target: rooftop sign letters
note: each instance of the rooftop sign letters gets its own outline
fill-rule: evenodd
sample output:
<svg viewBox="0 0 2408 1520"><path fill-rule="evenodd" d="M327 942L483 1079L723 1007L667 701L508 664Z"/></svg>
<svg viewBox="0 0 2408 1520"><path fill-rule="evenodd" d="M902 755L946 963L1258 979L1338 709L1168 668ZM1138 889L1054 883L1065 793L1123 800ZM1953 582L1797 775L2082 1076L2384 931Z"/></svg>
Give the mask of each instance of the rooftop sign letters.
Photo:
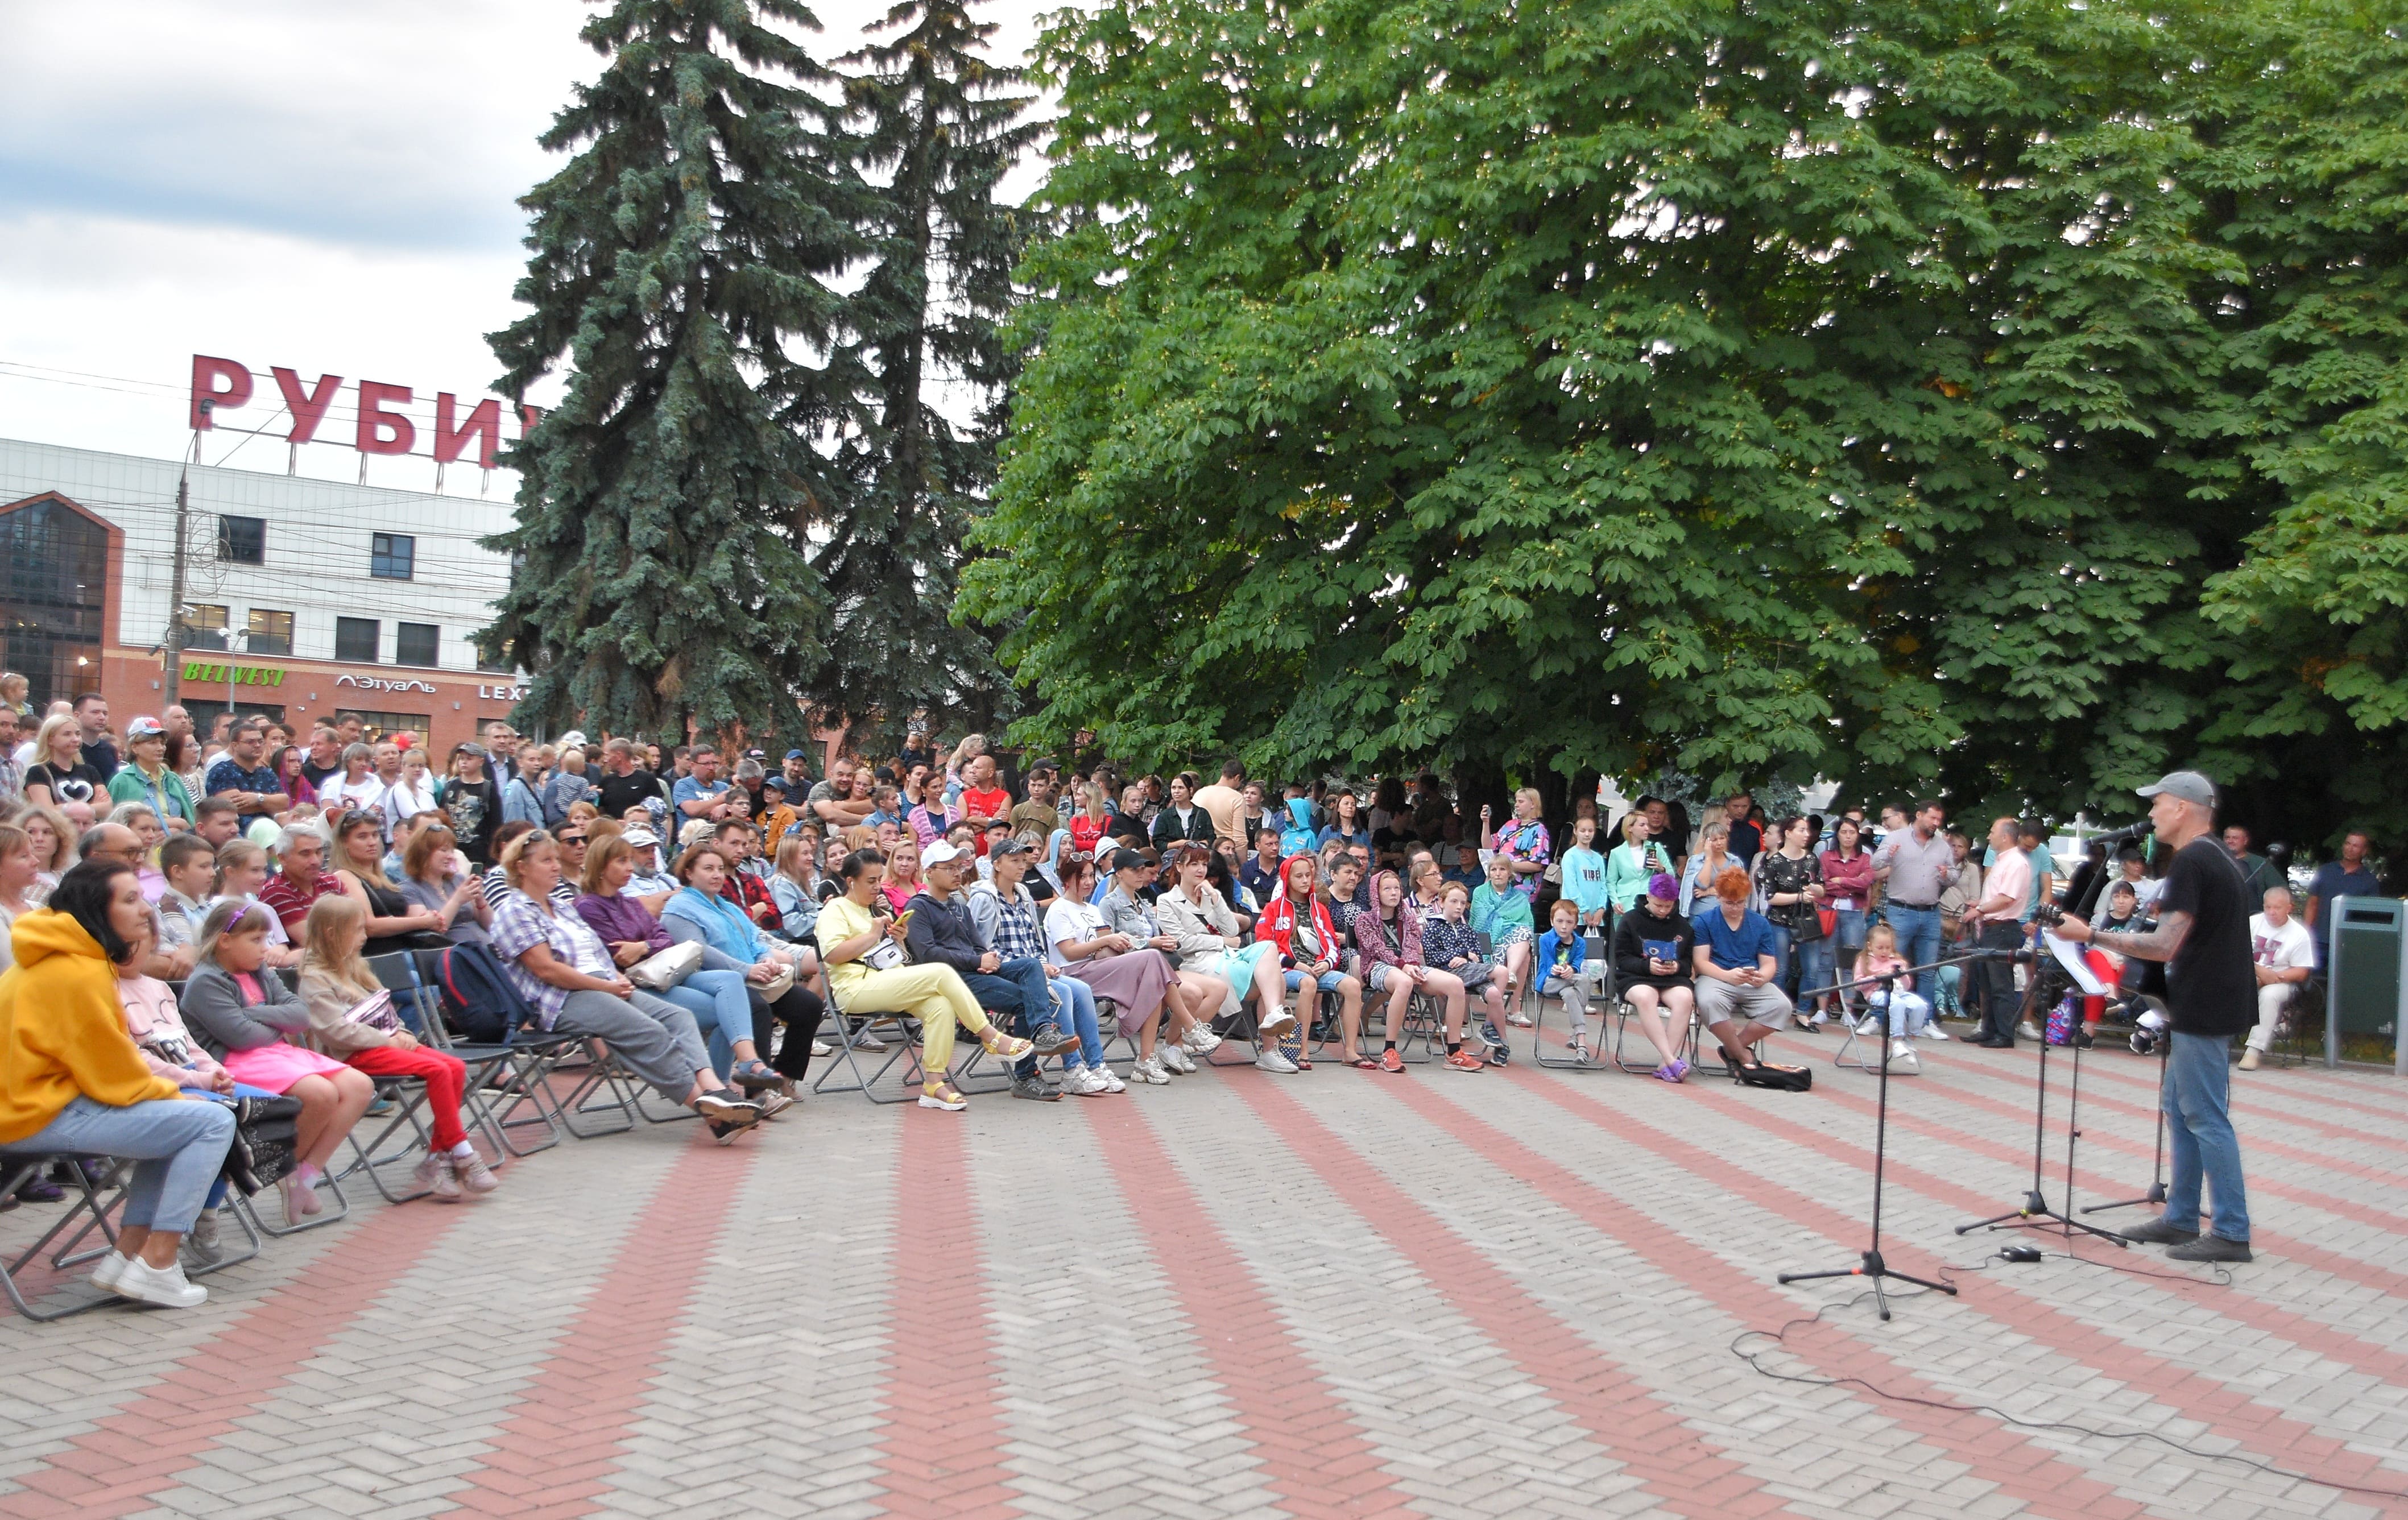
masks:
<svg viewBox="0 0 2408 1520"><path fill-rule="evenodd" d="M413 679L393 679L371 676L363 676L346 672L337 676L335 684L383 692L397 693L415 691L432 695L437 694L437 688L429 681Z"/></svg>
<svg viewBox="0 0 2408 1520"><path fill-rule="evenodd" d="M494 468L501 439L503 400L488 395L463 412L459 395L446 390L436 394L429 453L437 464L454 463L474 449L479 467ZM352 447L364 454L405 455L417 452L418 425L400 409L411 406L415 392L408 386L361 379L353 387L356 402ZM216 415L252 404L259 380L247 366L227 358L194 355L188 423L197 432L214 428ZM327 374L306 385L296 370L275 366L269 371L291 422L287 439L294 445L315 441L345 381L342 376ZM518 408L522 439L540 419L542 409L525 405Z"/></svg>
<svg viewBox="0 0 2408 1520"><path fill-rule="evenodd" d="M279 668L217 664L188 660L183 663L180 680L208 683L223 682L232 685L249 684L274 687L281 685L288 672Z"/></svg>

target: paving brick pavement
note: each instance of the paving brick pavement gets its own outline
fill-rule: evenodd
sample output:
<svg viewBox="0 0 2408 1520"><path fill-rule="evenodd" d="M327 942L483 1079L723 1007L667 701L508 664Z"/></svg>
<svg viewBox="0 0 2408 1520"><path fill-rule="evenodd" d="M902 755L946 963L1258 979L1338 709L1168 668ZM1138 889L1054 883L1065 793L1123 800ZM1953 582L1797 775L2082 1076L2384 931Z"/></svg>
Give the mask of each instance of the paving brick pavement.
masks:
<svg viewBox="0 0 2408 1520"><path fill-rule="evenodd" d="M2378 1074L2267 1068L2234 1083L2259 1258L2224 1281L2143 1252L2047 1239L2042 1264L2003 1265L1953 1226L2014 1206L2029 1181L2034 1054L1928 1047L1923 1075L1895 1082L1884 1246L1902 1270L1953 1273L1962 1297L1903 1295L1884 1325L1853 1280L1780 1287L1775 1272L1850 1265L1870 1224L1872 1078L1828 1066L1832 1041L1788 1039L1819 1084L1801 1096L1531 1068L1389 1077L1327 1067L1286 1080L1235 1067L1111 1098L1038 1106L985 1096L960 1116L817 1098L726 1149L682 1123L576 1143L510 1165L494 1199L458 1206L370 1204L211 1279L212 1302L184 1314L107 1309L50 1326L0 1322L0 1517L685 1514L1225 1517L1259 1515L2348 1516L2408 1513L2408 1503L2315 1481L2408 1490L2408 1090ZM2084 1063L2080 1201L2137 1195L2150 1177L2156 1068L2104 1049ZM2296 1478L2074 1427L2141 1433L2310 1475ZM2062 1191L2063 1101L2053 1094L2046 1188ZM0 1250L31 1238L44 1208L0 1215Z"/></svg>

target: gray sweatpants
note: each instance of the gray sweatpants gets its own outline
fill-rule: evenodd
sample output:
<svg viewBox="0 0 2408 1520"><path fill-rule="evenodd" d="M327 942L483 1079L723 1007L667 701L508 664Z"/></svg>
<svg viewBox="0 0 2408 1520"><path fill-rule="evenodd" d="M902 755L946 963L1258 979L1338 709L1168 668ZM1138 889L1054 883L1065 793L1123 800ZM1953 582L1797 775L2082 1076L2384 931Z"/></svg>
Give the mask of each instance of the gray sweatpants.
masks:
<svg viewBox="0 0 2408 1520"><path fill-rule="evenodd" d="M692 1014L672 1002L639 989L624 999L595 989L570 991L554 1024L554 1030L605 1040L617 1058L668 1102L682 1105L693 1091L697 1072L710 1067L708 1053Z"/></svg>

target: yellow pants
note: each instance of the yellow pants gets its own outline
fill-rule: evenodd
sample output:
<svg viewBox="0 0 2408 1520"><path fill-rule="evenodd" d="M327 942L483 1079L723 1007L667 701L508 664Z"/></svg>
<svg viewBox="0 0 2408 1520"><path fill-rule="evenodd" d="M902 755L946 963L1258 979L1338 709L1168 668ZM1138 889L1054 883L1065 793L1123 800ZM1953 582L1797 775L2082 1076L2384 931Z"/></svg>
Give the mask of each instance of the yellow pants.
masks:
<svg viewBox="0 0 2408 1520"><path fill-rule="evenodd" d="M989 1022L960 975L947 965L923 964L889 970L866 969L845 985L836 988L843 1013L850 1018L882 1012L906 1013L919 1020L923 1027L922 1062L925 1078L930 1083L942 1079L950 1064L957 1025L975 1035L983 1032Z"/></svg>

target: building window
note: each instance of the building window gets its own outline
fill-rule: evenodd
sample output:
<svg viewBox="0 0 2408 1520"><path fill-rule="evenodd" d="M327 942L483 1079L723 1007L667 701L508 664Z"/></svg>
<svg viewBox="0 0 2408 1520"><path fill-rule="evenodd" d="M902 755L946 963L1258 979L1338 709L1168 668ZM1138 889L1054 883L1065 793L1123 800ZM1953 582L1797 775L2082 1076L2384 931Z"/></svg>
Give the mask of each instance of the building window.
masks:
<svg viewBox="0 0 2408 1520"><path fill-rule="evenodd" d="M218 556L222 562L263 566L265 521L259 518L221 515L219 519Z"/></svg>
<svg viewBox="0 0 2408 1520"><path fill-rule="evenodd" d="M38 713L50 702L98 688L108 551L107 529L54 494L44 494L0 510L0 667L26 675L29 699Z"/></svg>
<svg viewBox="0 0 2408 1520"><path fill-rule="evenodd" d="M223 651L227 648L228 609L226 606L208 604L187 604L182 646L187 649Z"/></svg>
<svg viewBox="0 0 2408 1520"><path fill-rule="evenodd" d="M254 609L248 612L246 652L254 655L291 656L294 613Z"/></svg>
<svg viewBox="0 0 2408 1520"><path fill-rule="evenodd" d="M371 576L375 578L408 581L414 577L414 536L377 533L372 535Z"/></svg>
<svg viewBox="0 0 2408 1520"><path fill-rule="evenodd" d="M339 662L374 664L377 660L380 631L380 621L338 616L336 621L335 658Z"/></svg>
<svg viewBox="0 0 2408 1520"><path fill-rule="evenodd" d="M438 664L439 629L437 625L405 623L397 624L395 664L405 666L433 667Z"/></svg>
<svg viewBox="0 0 2408 1520"><path fill-rule="evenodd" d="M480 672L508 675L513 675L517 672L512 662L496 654L489 654L481 644L476 646L476 667Z"/></svg>

